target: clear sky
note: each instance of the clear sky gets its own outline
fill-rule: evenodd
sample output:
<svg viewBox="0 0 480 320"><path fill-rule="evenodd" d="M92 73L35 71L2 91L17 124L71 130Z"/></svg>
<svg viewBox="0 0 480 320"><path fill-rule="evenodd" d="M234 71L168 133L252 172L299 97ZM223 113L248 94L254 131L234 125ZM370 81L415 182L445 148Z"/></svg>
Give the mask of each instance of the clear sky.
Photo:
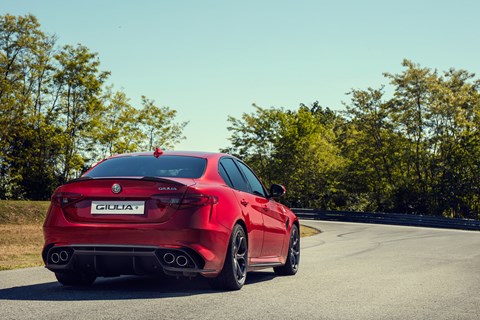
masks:
<svg viewBox="0 0 480 320"><path fill-rule="evenodd" d="M296 108L301 103L309 104L318 100L322 106L338 110L343 110L342 101L348 102L349 98L346 94L351 88L362 89L387 84L382 72L396 73L401 71L401 63L404 57L424 66L444 71L450 68L465 69L478 75L480 71L480 1L472 0L441 1L417 0L390 1L386 0L338 1L226 0L140 0L134 1L110 0L54 1L0 0L0 12L17 15L34 14L40 21L43 31L57 36L59 45L80 43L99 54L102 70L111 71L110 83L127 93L135 107L139 105L141 94L155 100L157 105L170 107L178 111L178 120L190 122L184 132L187 138L175 149L215 151L228 145L227 116L239 117L245 112L253 112L252 102L264 107Z"/></svg>

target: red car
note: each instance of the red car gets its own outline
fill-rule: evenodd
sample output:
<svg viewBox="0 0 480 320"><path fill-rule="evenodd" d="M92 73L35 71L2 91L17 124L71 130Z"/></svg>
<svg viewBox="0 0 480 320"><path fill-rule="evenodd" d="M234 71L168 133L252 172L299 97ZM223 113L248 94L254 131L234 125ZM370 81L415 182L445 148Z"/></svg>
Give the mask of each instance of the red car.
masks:
<svg viewBox="0 0 480 320"><path fill-rule="evenodd" d="M299 222L293 212L273 199L286 193L284 187L275 184L267 191L249 167L237 158L227 154L191 152L164 152L158 149L154 152L116 155L98 163L82 176L58 188L53 195L51 204L44 226L45 245L42 254L46 267L54 272L58 281L64 285L90 285L100 276L159 274L192 277L199 274L208 278L213 288L239 290L245 282L247 271L271 267L280 275L294 275L299 268L300 248Z"/></svg>

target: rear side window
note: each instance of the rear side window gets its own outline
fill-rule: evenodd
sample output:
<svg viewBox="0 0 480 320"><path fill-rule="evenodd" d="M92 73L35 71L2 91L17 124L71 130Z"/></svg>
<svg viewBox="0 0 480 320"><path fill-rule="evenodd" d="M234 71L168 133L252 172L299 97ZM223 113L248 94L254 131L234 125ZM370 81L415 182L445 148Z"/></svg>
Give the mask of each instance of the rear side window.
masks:
<svg viewBox="0 0 480 320"><path fill-rule="evenodd" d="M85 175L91 177L167 177L190 178L199 178L203 175L207 163L206 159L186 156L162 156L158 158L151 156L130 156L109 159L99 164Z"/></svg>
<svg viewBox="0 0 480 320"><path fill-rule="evenodd" d="M220 175L223 179L227 185L233 188L234 187L232 182L229 177L223 165L220 162L219 169L219 173Z"/></svg>
<svg viewBox="0 0 480 320"><path fill-rule="evenodd" d="M249 188L247 183L236 165L232 159L228 158L225 158L221 160L220 164L225 171L227 177L223 177L226 183L234 188L245 192L249 192ZM220 168L220 173L222 176L222 171Z"/></svg>
<svg viewBox="0 0 480 320"><path fill-rule="evenodd" d="M243 163L239 161L235 162L237 163L243 172L249 183L253 193L260 196L265 197L266 197L265 189L263 187L261 183L252 171Z"/></svg>

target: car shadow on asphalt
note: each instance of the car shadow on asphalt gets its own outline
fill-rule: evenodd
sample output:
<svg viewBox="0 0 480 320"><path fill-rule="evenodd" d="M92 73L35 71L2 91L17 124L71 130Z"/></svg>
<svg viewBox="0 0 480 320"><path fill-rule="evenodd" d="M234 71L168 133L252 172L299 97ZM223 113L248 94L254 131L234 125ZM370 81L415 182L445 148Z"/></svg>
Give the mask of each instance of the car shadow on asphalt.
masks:
<svg viewBox="0 0 480 320"><path fill-rule="evenodd" d="M190 296L194 295L223 293L224 291L211 289L206 279L202 277L197 277L192 279L184 278L169 278L147 277L123 276L114 278L99 278L92 286L86 287L67 287L63 286L57 282L52 282L14 287L12 288L0 289L0 300L41 301L81 301L104 300L145 299L152 299ZM252 272L248 274L245 287L252 286L274 279L276 275L272 272Z"/></svg>

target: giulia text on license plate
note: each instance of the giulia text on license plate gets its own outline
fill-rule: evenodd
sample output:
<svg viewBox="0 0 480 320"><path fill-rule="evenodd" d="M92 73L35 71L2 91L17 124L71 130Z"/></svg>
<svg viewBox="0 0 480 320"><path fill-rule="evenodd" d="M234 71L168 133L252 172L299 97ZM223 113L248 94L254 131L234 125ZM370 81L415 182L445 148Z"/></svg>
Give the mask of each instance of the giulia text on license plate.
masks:
<svg viewBox="0 0 480 320"><path fill-rule="evenodd" d="M139 215L144 214L145 206L145 201L92 201L91 210L91 214L130 214Z"/></svg>

